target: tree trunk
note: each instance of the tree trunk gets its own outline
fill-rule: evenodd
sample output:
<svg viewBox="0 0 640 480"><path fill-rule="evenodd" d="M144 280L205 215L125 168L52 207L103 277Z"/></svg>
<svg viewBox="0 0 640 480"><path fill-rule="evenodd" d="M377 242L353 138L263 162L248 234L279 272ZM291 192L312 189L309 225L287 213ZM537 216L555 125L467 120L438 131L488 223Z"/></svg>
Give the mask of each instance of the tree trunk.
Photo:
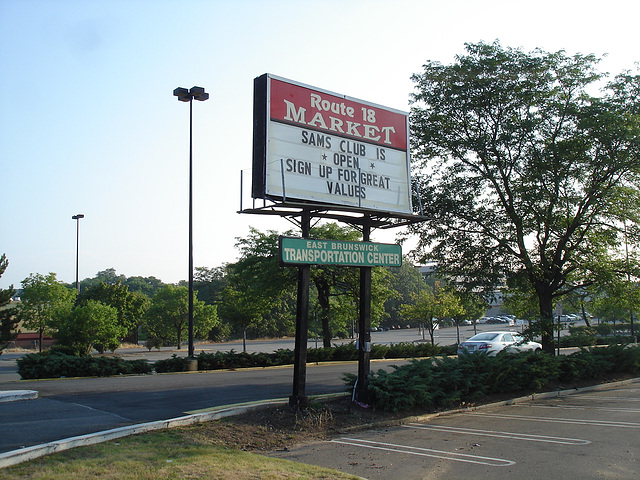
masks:
<svg viewBox="0 0 640 480"><path fill-rule="evenodd" d="M314 280L318 294L318 301L321 308L320 316L321 320L323 343L323 347L327 348L331 347L331 341L332 337L329 325L330 290L328 283L320 280Z"/></svg>
<svg viewBox="0 0 640 480"><path fill-rule="evenodd" d="M246 353L246 329L247 328L243 327L243 353Z"/></svg>
<svg viewBox="0 0 640 480"><path fill-rule="evenodd" d="M435 345L434 340L434 333L436 325L433 321L433 318L431 318L431 319L428 323L428 328L432 345Z"/></svg>
<svg viewBox="0 0 640 480"><path fill-rule="evenodd" d="M585 309L584 302L582 302L581 305L582 314L583 320L584 320L587 327L591 327L590 323L587 317Z"/></svg>
<svg viewBox="0 0 640 480"><path fill-rule="evenodd" d="M536 286L536 290L539 302L540 314L539 327L542 340L542 345L543 351L551 355L555 355L555 345L553 335L554 330L553 325L553 295L549 288L545 288L544 286Z"/></svg>

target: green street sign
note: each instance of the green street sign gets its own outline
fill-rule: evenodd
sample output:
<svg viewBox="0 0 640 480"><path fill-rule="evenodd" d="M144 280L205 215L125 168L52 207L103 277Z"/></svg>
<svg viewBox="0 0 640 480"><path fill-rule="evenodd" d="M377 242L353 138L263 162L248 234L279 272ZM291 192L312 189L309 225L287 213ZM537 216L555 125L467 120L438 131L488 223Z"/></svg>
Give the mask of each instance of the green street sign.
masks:
<svg viewBox="0 0 640 480"><path fill-rule="evenodd" d="M359 242L297 238L279 236L279 259L282 264L289 265L299 265L303 264L353 266L369 267L378 266L402 266L402 250L400 245L365 242Z"/></svg>

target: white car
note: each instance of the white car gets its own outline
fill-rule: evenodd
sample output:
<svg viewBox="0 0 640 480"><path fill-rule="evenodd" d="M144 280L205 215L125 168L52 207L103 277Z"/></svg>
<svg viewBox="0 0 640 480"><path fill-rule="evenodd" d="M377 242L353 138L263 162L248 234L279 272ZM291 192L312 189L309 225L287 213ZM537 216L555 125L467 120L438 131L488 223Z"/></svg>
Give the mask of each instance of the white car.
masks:
<svg viewBox="0 0 640 480"><path fill-rule="evenodd" d="M542 352L542 345L539 343L525 340L522 336L513 332L502 331L498 332L486 332L480 333L459 344L457 352L459 356L468 353L484 353L491 356L495 356L499 352L504 350L513 352L526 351L533 351L537 353Z"/></svg>

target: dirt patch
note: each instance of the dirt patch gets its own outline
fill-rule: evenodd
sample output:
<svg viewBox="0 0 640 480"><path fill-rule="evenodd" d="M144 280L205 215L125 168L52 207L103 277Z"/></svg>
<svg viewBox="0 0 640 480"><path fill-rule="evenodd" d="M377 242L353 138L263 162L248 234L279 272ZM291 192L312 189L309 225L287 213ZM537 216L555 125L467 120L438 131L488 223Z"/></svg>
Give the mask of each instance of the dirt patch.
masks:
<svg viewBox="0 0 640 480"><path fill-rule="evenodd" d="M247 451L264 451L285 450L293 445L328 439L346 432L369 427L384 422L398 422L408 414L392 413L360 407L352 403L347 396L319 403L311 403L307 409L295 409L285 405L267 407L217 421L194 425L188 429L189 434L196 436L201 441Z"/></svg>

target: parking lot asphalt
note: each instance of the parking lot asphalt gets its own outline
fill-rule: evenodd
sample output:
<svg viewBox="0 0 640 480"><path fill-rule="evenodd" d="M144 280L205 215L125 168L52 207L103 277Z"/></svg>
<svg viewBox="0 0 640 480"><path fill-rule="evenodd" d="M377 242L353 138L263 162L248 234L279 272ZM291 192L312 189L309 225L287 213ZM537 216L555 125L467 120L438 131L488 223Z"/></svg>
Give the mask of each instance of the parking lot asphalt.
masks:
<svg viewBox="0 0 640 480"><path fill-rule="evenodd" d="M588 479L593 478L622 479L640 478L640 378L630 381L597 387L576 393L569 392L521 399L511 404L497 404L474 410L431 416L420 421L391 428L384 428L344 435L329 441L298 446L287 451L274 452L269 456L333 468L369 479L375 478L412 480L521 478L526 479Z"/></svg>
<svg viewBox="0 0 640 480"><path fill-rule="evenodd" d="M256 372L201 373L196 376L177 376L183 381L167 380L161 376L125 377L49 380L23 382L17 372L16 361L24 352L4 353L0 360L0 452L38 443L53 441L106 428L113 428L138 422L166 419L193 408L196 399L205 407L226 405L256 399L252 386L261 385L259 399L286 397L290 392L291 373L279 372L285 376L276 382L267 374ZM342 391L343 385L340 379L346 368L338 365L338 373L324 373L317 379L310 373L307 393L311 395ZM372 333L374 342L383 344L424 341L425 333L416 329L402 329L393 331ZM116 355L125 358L143 358L152 362L176 354L186 356L185 349L177 350L170 348L149 351L140 347L119 350ZM246 344L249 352L259 351L266 352L293 347L293 339L251 341ZM242 351L241 342L218 344L201 344L196 347L196 351ZM455 342L457 334L455 327L436 331L436 343L447 345ZM230 381L239 385L221 385L221 377L257 376L249 381L240 379ZM460 331L461 339L467 338L475 333L473 327L462 327ZM197 380L214 376L216 381L199 382ZM477 329L488 330L496 326L482 325ZM196 384L184 386L186 380L194 380ZM309 348L315 346L315 340L309 340ZM132 392L129 387L132 382L136 386ZM184 395L184 388L188 388L189 396ZM522 327L508 328L514 331ZM38 400L14 401L39 398ZM319 367L318 372L327 370ZM339 343L352 341L347 339Z"/></svg>

